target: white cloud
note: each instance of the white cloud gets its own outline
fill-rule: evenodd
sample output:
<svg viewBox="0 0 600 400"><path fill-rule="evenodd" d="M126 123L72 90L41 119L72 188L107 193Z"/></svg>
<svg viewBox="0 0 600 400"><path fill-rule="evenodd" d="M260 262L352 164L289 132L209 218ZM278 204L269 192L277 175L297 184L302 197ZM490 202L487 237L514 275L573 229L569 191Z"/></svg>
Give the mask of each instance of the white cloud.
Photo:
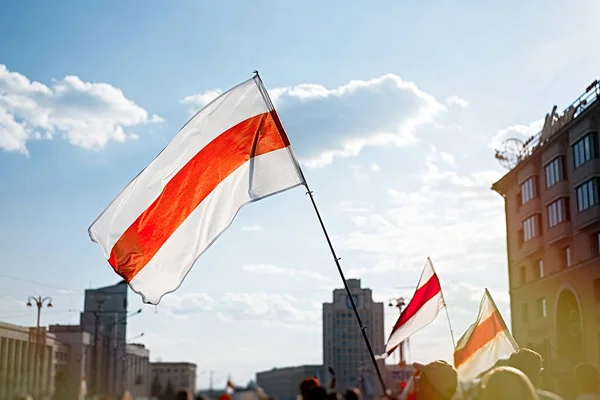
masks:
<svg viewBox="0 0 600 400"><path fill-rule="evenodd" d="M303 165L310 168L322 167L331 164L335 158L345 158L357 156L366 146L386 146L390 145L402 147L416 143L417 139L416 133L418 128L434 123L435 117L447 108L431 95L419 89L414 82L406 81L394 74L387 74L380 77L368 80L355 80L331 90L319 84L305 84L271 89L269 92ZM204 93L188 96L182 101L187 104L195 104L196 108L221 91L211 90Z"/></svg>
<svg viewBox="0 0 600 400"><path fill-rule="evenodd" d="M330 281L330 278L324 275L314 272L289 268L284 268L268 264L245 264L241 268L245 271L258 274L271 275L285 275L299 280L322 281L320 282Z"/></svg>
<svg viewBox="0 0 600 400"><path fill-rule="evenodd" d="M492 138L491 142L489 143L489 147L496 150L503 150L505 140L511 138L515 138L524 142L536 134L540 132L543 126L544 120L540 119L527 125L515 125L499 130Z"/></svg>
<svg viewBox="0 0 600 400"><path fill-rule="evenodd" d="M129 128L151 123L159 123L164 120L156 115L151 115L145 110L126 97L121 90L106 83L93 83L82 81L78 76L67 76L62 79L53 80L51 87L39 82L31 81L26 77L16 72L9 71L5 65L0 64L0 149L28 154L27 142L33 140L52 139L58 136L67 140L73 145L88 149L103 148L110 141L121 142L138 137L135 133L127 131Z"/></svg>
<svg viewBox="0 0 600 400"><path fill-rule="evenodd" d="M446 104L450 106L455 106L455 105L465 109L469 107L469 105L468 101L458 96L454 95L452 95L446 99Z"/></svg>
<svg viewBox="0 0 600 400"><path fill-rule="evenodd" d="M241 229L242 231L251 232L263 232L263 227L257 224L253 224L253 225L242 226Z"/></svg>
<svg viewBox="0 0 600 400"><path fill-rule="evenodd" d="M188 105L188 112L192 115L196 113L213 100L224 92L220 89L213 89L200 94L192 95L184 97L184 98L180 103Z"/></svg>
<svg viewBox="0 0 600 400"><path fill-rule="evenodd" d="M381 169L379 165L374 163L371 166L371 171L375 172L379 172Z"/></svg>
<svg viewBox="0 0 600 400"><path fill-rule="evenodd" d="M318 312L319 304L313 303L307 303L290 295L260 292L227 292L219 298L213 297L206 293L173 293L163 298L159 309L176 318L188 318L191 314L202 313L213 313L222 321L226 322L255 321L265 325L278 325L314 331L320 329L320 313Z"/></svg>

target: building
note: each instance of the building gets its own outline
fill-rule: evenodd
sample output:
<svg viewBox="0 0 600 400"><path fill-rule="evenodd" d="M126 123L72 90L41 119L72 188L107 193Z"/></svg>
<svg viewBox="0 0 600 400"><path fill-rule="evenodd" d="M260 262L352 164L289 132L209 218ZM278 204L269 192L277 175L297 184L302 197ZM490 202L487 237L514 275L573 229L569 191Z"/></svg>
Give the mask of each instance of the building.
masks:
<svg viewBox="0 0 600 400"><path fill-rule="evenodd" d="M276 368L266 371L256 373L256 383L266 392L268 396L280 400L296 400L297 395L299 395L299 386L303 379L310 377L319 377L324 376L321 365L304 365L292 367Z"/></svg>
<svg viewBox="0 0 600 400"><path fill-rule="evenodd" d="M93 341L92 364L88 385L89 394L118 396L124 392L125 386L126 331L127 325L127 302L128 286L124 280L115 285L96 289L89 289L85 291L84 309L80 317L80 323L83 329L91 335Z"/></svg>
<svg viewBox="0 0 600 400"><path fill-rule="evenodd" d="M149 355L150 357L150 351L142 344L127 344L126 349L125 384L125 388L129 393L132 399L149 399L151 396L151 377Z"/></svg>
<svg viewBox="0 0 600 400"><path fill-rule="evenodd" d="M508 164L510 171L491 187L504 197L506 219L508 270L513 335L520 345L534 349L543 355L549 376L566 388L574 366L584 360L600 368L600 161L598 143L600 116L600 88L597 81L561 115L556 115L556 106L547 117L543 130L515 150L498 151L495 157Z"/></svg>
<svg viewBox="0 0 600 400"><path fill-rule="evenodd" d="M13 400L17 394L28 393L37 397L50 396L54 393L54 380L56 365L56 355L60 346L53 334L47 332L45 328L40 328L39 345L36 347L36 328L28 328L4 323L0 323L0 400Z"/></svg>
<svg viewBox="0 0 600 400"><path fill-rule="evenodd" d="M360 384L361 374L369 379L377 390L381 389L379 383L373 378L377 376L373 370L372 363L352 308L350 300L346 293L345 289L334 289L333 294L333 303L323 303L323 346L324 368L332 367L336 373L338 387L343 390ZM383 303L374 302L371 289L361 288L361 282L357 279L349 279L347 282L370 341L373 351L377 354L382 354L384 350L384 307ZM384 364L380 361L380 369L383 373Z"/></svg>
<svg viewBox="0 0 600 400"><path fill-rule="evenodd" d="M386 364L385 367L386 384L388 389L390 389L394 395L401 393L405 386L409 381L412 376L414 375L415 371L413 365L407 365L402 362L399 364Z"/></svg>
<svg viewBox="0 0 600 400"><path fill-rule="evenodd" d="M57 365L55 379L55 389L58 398L78 398L83 385L87 387L87 378L92 368L92 357L93 353L92 338L90 334L84 331L80 325L51 325L48 330L54 335L60 344L57 354Z"/></svg>
<svg viewBox="0 0 600 400"><path fill-rule="evenodd" d="M163 393L170 386L173 391L176 392L180 390L191 390L194 394L196 391L196 364L187 362L150 362L150 368L152 379L151 385L157 385Z"/></svg>

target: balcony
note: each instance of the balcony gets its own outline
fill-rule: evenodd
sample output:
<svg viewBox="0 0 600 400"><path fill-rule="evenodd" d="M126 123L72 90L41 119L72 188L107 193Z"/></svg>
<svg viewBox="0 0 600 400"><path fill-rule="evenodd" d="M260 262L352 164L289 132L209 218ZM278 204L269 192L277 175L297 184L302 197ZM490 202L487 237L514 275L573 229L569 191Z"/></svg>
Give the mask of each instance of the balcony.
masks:
<svg viewBox="0 0 600 400"><path fill-rule="evenodd" d="M569 183L565 178L550 187L543 191L543 198L544 204L549 203L561 197L570 197L570 190Z"/></svg>
<svg viewBox="0 0 600 400"><path fill-rule="evenodd" d="M518 212L518 217L520 221L524 220L528 217L532 215L537 213L541 213L541 200L539 196L537 196L526 203L521 205Z"/></svg>
<svg viewBox="0 0 600 400"><path fill-rule="evenodd" d="M573 223L573 228L576 230L580 230L600 221L600 205L595 205L581 212L576 212L572 219Z"/></svg>
<svg viewBox="0 0 600 400"><path fill-rule="evenodd" d="M543 250L544 246L544 236L538 236L522 243L521 248L521 253L523 257L528 257L538 252Z"/></svg>
<svg viewBox="0 0 600 400"><path fill-rule="evenodd" d="M547 245L555 245L563 240L568 239L572 236L572 226L571 221L567 220L560 223L550 228L545 231L545 238Z"/></svg>

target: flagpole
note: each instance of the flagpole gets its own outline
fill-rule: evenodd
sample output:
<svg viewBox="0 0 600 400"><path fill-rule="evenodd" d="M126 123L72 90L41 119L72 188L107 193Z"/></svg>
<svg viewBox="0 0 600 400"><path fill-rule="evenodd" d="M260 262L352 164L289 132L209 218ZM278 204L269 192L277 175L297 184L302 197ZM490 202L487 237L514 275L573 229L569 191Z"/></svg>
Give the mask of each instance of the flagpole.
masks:
<svg viewBox="0 0 600 400"><path fill-rule="evenodd" d="M340 276L344 285L345 290L349 299L365 343L367 348L373 365L376 371L379 380L383 389L383 395L387 394L387 388L381 372L376 360L376 358L368 337L366 330L358 311L340 263L340 257L338 257L336 253L319 211L313 196L313 192L311 191L302 171L299 165L297 165L298 171L302 178L312 205L326 240ZM261 79L257 70L253 71L253 72L260 83L261 89L261 93L271 109L274 110L274 107L266 89L265 89ZM283 128L280 124L280 128L283 129Z"/></svg>

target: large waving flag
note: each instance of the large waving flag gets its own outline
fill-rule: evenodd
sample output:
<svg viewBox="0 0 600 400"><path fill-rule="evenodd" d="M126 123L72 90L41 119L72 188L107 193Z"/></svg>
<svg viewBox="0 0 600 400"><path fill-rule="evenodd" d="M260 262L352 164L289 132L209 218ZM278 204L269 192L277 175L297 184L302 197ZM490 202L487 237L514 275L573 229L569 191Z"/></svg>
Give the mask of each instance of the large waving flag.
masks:
<svg viewBox="0 0 600 400"><path fill-rule="evenodd" d="M393 329L386 345L385 352L380 358L385 358L392 354L401 343L412 335L425 327L435 320L440 311L445 305L440 283L437 275L433 267L431 260L427 258L426 264L420 278L416 291L408 305L402 312Z"/></svg>
<svg viewBox="0 0 600 400"><path fill-rule="evenodd" d="M204 253L231 223L242 206L305 183L297 161L276 112L258 75L224 93L192 117L167 146L117 197L93 223L89 229L90 238L100 246L106 258L115 270L146 303L157 304L163 295L177 289L199 256Z"/></svg>
<svg viewBox="0 0 600 400"><path fill-rule="evenodd" d="M458 342L454 354L454 362L461 381L468 381L474 379L481 373L493 367L499 359L504 358L517 351L519 347L509 331L487 288L480 304L479 313L476 322L470 326Z"/></svg>

